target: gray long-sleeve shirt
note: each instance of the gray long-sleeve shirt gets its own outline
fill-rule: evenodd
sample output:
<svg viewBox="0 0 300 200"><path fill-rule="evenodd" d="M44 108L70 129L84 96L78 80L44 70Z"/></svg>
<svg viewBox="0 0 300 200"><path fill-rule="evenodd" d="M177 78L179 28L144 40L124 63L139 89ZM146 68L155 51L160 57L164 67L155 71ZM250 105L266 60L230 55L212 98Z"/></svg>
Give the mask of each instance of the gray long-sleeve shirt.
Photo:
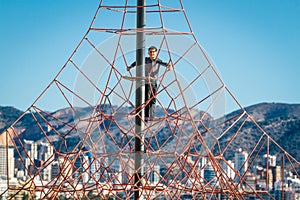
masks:
<svg viewBox="0 0 300 200"><path fill-rule="evenodd" d="M168 64L162 61L163 60L157 59L152 61L150 58L151 57L146 57L145 60L145 76L150 76L150 77L155 79L158 78L159 69L161 65L166 67L167 65ZM134 62L129 66L134 67L136 66L136 62ZM151 80L151 82L156 82L155 80Z"/></svg>

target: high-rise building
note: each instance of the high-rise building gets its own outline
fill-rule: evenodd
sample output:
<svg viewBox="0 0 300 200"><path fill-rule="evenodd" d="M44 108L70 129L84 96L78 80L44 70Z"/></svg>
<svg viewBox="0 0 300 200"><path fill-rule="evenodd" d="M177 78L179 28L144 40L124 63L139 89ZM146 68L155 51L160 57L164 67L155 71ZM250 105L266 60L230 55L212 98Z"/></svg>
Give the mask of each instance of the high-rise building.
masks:
<svg viewBox="0 0 300 200"><path fill-rule="evenodd" d="M248 161L247 163L248 153L244 151L241 148L239 149L235 152L235 156L234 169L238 171L240 176L243 176L245 173L248 167ZM235 182L239 182L240 178L237 176L236 175Z"/></svg>
<svg viewBox="0 0 300 200"><path fill-rule="evenodd" d="M59 176L60 170L59 164L58 161L54 161L51 165L51 178L52 180L57 177Z"/></svg>
<svg viewBox="0 0 300 200"><path fill-rule="evenodd" d="M209 161L204 169L204 178L205 184L207 188L207 189L211 189L215 188L217 183L216 174L210 162ZM212 199L212 194L206 194L206 199Z"/></svg>
<svg viewBox="0 0 300 200"><path fill-rule="evenodd" d="M35 159L37 159L38 155L37 143L34 143L36 142L29 140L25 140L24 138L24 147L27 153L29 158L33 161ZM28 156L26 155L25 155L26 157Z"/></svg>
<svg viewBox="0 0 300 200"><path fill-rule="evenodd" d="M266 154L262 157L264 157L264 167L266 170L267 177L265 178L268 178L268 188L269 190L274 188L274 185L276 181L276 179L280 179L280 170L278 175L277 173L278 173L277 169L276 162L276 156L274 155L270 155ZM278 176L279 174L279 178Z"/></svg>
<svg viewBox="0 0 300 200"><path fill-rule="evenodd" d="M100 183L101 167L101 161L98 159L93 159L90 166L90 171L92 178L90 181L90 183Z"/></svg>
<svg viewBox="0 0 300 200"><path fill-rule="evenodd" d="M222 167L224 171L229 179L233 180L235 175L234 168L234 162L233 162L230 160L228 160L227 163L223 162L220 163L222 163Z"/></svg>
<svg viewBox="0 0 300 200"><path fill-rule="evenodd" d="M122 183L126 183L130 182L130 179L132 183L133 182L134 170L134 160L131 158L126 158L124 159L123 160L124 164L123 169L124 168L127 170L123 170L122 175ZM160 170L162 170L161 168Z"/></svg>
<svg viewBox="0 0 300 200"><path fill-rule="evenodd" d="M109 157L108 161L109 163L109 167L110 165L108 172L110 179L112 179L115 184L121 184L122 182L122 169L120 164L120 160L117 158L113 157Z"/></svg>
<svg viewBox="0 0 300 200"><path fill-rule="evenodd" d="M201 158L200 159L198 164L199 166L200 172L200 176L204 178L204 168L207 163L207 158L203 157Z"/></svg>
<svg viewBox="0 0 300 200"><path fill-rule="evenodd" d="M266 154L262 157L264 157L264 165L266 168L268 162L268 166L271 167L276 167L276 156L274 155L268 155Z"/></svg>
<svg viewBox="0 0 300 200"><path fill-rule="evenodd" d="M37 160L38 155L37 144L33 141L24 139L24 147L25 151L22 152L22 156L25 161L25 176L31 176L32 173L35 173L35 166L36 166L34 162ZM25 153L26 152L28 153Z"/></svg>
<svg viewBox="0 0 300 200"><path fill-rule="evenodd" d="M14 148L9 146L8 147L5 145L0 145L0 177L5 177L5 179L10 179L14 177ZM8 171L8 175L7 173ZM7 148L9 149L6 149Z"/></svg>
<svg viewBox="0 0 300 200"><path fill-rule="evenodd" d="M93 157L92 153L85 148L84 147L81 151L81 154L75 159L74 166L74 170L75 172L74 177L81 183L94 183L95 181L94 172L95 174L95 162L93 165Z"/></svg>
<svg viewBox="0 0 300 200"><path fill-rule="evenodd" d="M275 174L274 172L275 176L274 179L275 177L275 182L280 182L282 179L282 175L281 166L276 166L275 169Z"/></svg>
<svg viewBox="0 0 300 200"><path fill-rule="evenodd" d="M50 143L45 143L41 142L41 143L37 145L38 151L38 159L40 160L47 161L52 155L53 157L53 146L51 145L48 144Z"/></svg>
<svg viewBox="0 0 300 200"><path fill-rule="evenodd" d="M67 180L71 179L73 172L73 167L72 160L67 156L60 156L58 159L59 171L59 175L58 175L60 179Z"/></svg>
<svg viewBox="0 0 300 200"><path fill-rule="evenodd" d="M30 175L35 173L38 170L42 168L41 174L41 178L44 180L49 181L51 180L51 171L52 163L54 159L53 152L53 146L48 143L37 143L33 141L24 139L24 147L26 151L22 152L22 157L25 161L25 167L24 171L26 176L30 176Z"/></svg>
<svg viewBox="0 0 300 200"><path fill-rule="evenodd" d="M160 178L160 165L156 165L155 164L154 169L151 174L151 177L150 182L156 184L159 182Z"/></svg>
<svg viewBox="0 0 300 200"><path fill-rule="evenodd" d="M206 182L210 182L211 187L215 187L213 186L215 185L217 180L216 181L215 175L216 177L216 174L210 162L209 162L207 166L205 167L204 172L204 178Z"/></svg>
<svg viewBox="0 0 300 200"><path fill-rule="evenodd" d="M82 182L84 183L88 183L91 178L91 171L89 167L91 163L90 162L89 156L85 154L85 156L84 154L81 158L82 166L83 171L81 172L82 174Z"/></svg>
<svg viewBox="0 0 300 200"><path fill-rule="evenodd" d="M52 146L47 143L43 143L43 142L38 145L38 160L40 160L43 166L44 164L43 171L42 169L41 175L43 180L50 181L51 179L51 170L52 166L51 163L52 163L54 159L53 152L53 146Z"/></svg>

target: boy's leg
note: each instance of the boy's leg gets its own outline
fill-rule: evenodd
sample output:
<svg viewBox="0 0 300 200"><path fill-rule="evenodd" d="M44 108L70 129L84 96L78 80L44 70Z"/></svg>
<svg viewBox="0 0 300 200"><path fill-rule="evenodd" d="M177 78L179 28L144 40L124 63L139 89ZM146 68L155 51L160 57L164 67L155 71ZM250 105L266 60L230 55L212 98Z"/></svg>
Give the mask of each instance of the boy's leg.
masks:
<svg viewBox="0 0 300 200"><path fill-rule="evenodd" d="M149 84L145 84L145 101L146 103L149 99L151 92L150 86ZM150 107L150 103L147 103L145 107L144 113L145 115L145 121L148 121L149 119L149 113Z"/></svg>
<svg viewBox="0 0 300 200"><path fill-rule="evenodd" d="M151 84L151 88L148 90L150 90L149 93L149 98L151 98L151 101L149 103L149 115L150 119L153 119L155 116L156 100L157 84L155 83L156 84Z"/></svg>

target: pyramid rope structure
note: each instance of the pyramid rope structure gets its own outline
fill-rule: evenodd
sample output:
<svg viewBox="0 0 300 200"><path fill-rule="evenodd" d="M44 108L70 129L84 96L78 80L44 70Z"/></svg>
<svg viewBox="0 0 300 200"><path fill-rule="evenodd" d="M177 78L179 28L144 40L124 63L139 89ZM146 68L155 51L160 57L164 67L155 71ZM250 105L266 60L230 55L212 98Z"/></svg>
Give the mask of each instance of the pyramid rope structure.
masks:
<svg viewBox="0 0 300 200"><path fill-rule="evenodd" d="M268 161L270 156L275 154L280 161L277 174L283 191L286 183L285 174L288 169L299 179L299 162L266 133L254 119L239 103L222 81L212 62L198 42L192 30L181 0L171 5L169 1L149 0L145 6L147 22L144 29L135 28L136 3L128 0L117 3L101 0L88 30L79 44L53 80L26 111L0 136L5 150L6 181L0 194L10 200L26 194L29 198L54 199L64 196L76 199L114 198L119 199L133 199L135 190L140 191L140 199L179 199L183 198L206 199L277 199L270 188L275 179L271 179L269 171L275 168ZM158 80L158 90L155 95L156 103L156 119L148 122L141 119L144 125L142 141L144 147L142 168L144 172L140 178L141 185L136 186L134 182L134 158L135 154L134 141L142 133L135 133L135 119L151 99L139 107L135 107L135 80L148 78L135 76L133 72L127 72L125 68L135 61L135 37L138 32L145 32L147 46L154 45L158 47L158 57L167 62L171 69L161 68ZM265 167L260 180L264 187L257 187L254 183L253 175L265 161ZM66 108L53 112L47 111L46 107L49 101L58 102ZM230 116L225 117L226 104L232 104L240 109ZM248 136L250 126L256 127L254 131L259 137L251 141ZM236 154L244 156L238 167L231 165ZM236 152L236 148L243 148L247 142L247 150ZM283 192L279 198L285 198ZM243 140L245 144L237 143Z"/></svg>

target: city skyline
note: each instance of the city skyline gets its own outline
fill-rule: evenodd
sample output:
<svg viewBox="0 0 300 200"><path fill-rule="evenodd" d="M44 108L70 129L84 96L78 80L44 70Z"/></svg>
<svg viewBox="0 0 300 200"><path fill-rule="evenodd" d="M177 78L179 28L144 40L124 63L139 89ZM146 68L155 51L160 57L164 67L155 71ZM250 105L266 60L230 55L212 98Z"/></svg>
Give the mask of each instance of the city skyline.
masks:
<svg viewBox="0 0 300 200"><path fill-rule="evenodd" d="M121 189L120 184L126 183L133 174L131 170L124 172L121 164L120 161L113 158L106 157L105 161L101 160L91 153L84 152L78 157L62 153L59 157L52 155L53 149L45 143L37 143L33 141L24 140L26 150L29 154L22 157L26 161L26 165L20 168L20 158L15 158L13 146L8 148L2 144L0 146L0 172L1 176L0 181L0 193L5 197L7 197L15 192L4 189L8 179L11 185L20 186L25 183L32 182L38 187L42 185L57 184L57 182L65 182L65 186L69 188L81 188L83 183L93 188L95 184L100 185L106 185L99 191L91 191L91 194L101 195L110 194L108 188L117 188ZM237 149L234 155L235 162L228 160L222 163L222 172L213 168L210 162L206 157L202 157L194 159L192 156L178 158L178 161L187 166L194 166L191 173L197 173L200 178L197 183L198 187L205 186L208 190L210 188L217 191L220 186L221 179L215 178L216 174L225 178L230 182L236 184L236 187L240 192L247 191L244 195L245 199L256 197L256 193L252 193L253 188L269 191L271 196L268 194L260 194L259 196L268 199L272 197L276 199L281 199L282 190L284 190L284 195L290 199L298 199L299 193L300 180L289 170L281 170L282 166L276 162L277 156L265 154L261 164L256 165L252 168L248 169L249 155L241 149ZM147 184L157 187L166 187L167 184L175 184L187 187L196 181L192 176L188 176L178 168L173 168L174 178L166 173L165 169L161 169L159 165L155 165L155 170L150 172L144 177ZM190 197L194 195L216 196L221 195L223 200L228 198L226 194L210 193L205 194L199 193L187 193L182 193L181 197ZM51 191L44 192L36 191L37 197L42 198L51 194ZM71 190L58 193L58 195L81 195ZM154 197L161 192L157 191L147 194ZM114 163L107 168L103 168L105 163ZM42 166L37 166L33 167L35 162L40 162ZM15 159L19 161L18 168L14 163ZM109 179L114 180L111 184L106 184ZM8 152L9 164L5 162ZM18 196L29 194L28 192L18 194ZM124 195L121 190L117 194ZM8 177L6 174L7 170L10 172ZM243 180L236 180L239 176ZM73 181L64 181L68 179Z"/></svg>

